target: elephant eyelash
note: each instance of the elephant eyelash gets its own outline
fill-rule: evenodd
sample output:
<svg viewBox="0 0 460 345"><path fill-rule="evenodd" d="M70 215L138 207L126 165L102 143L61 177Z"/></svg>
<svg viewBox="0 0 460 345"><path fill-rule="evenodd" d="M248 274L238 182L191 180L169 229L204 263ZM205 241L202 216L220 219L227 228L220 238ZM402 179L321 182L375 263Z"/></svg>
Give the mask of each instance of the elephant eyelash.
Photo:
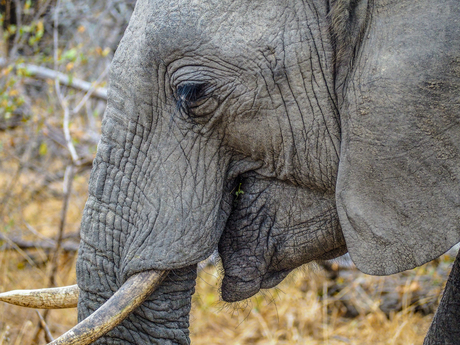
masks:
<svg viewBox="0 0 460 345"><path fill-rule="evenodd" d="M198 102L204 99L207 96L208 84L188 83L189 84L184 84L177 87L176 92L176 106L178 110L184 110L188 115L190 108L196 107Z"/></svg>

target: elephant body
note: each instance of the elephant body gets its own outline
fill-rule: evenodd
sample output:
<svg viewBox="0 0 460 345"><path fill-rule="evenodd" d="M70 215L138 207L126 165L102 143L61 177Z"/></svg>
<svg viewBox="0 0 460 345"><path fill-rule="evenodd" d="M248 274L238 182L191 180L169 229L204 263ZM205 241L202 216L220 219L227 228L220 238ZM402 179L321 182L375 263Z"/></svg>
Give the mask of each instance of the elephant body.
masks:
<svg viewBox="0 0 460 345"><path fill-rule="evenodd" d="M222 298L227 301L239 301L280 283L292 270L310 261L334 258L348 252L360 271L381 276L411 269L441 255L460 240L460 8L458 0L218 0L139 0L111 67L108 105L89 187L90 195L83 215L77 276L80 289L79 320L86 318L115 293L129 277L147 270L170 270L159 289L118 326L99 339L96 344L189 344L189 312L196 279L196 264L218 248L225 273L222 284Z"/></svg>
<svg viewBox="0 0 460 345"><path fill-rule="evenodd" d="M460 343L460 315L459 300L458 296L460 295L460 252L455 261L448 279L442 298L424 342L424 345L455 345Z"/></svg>

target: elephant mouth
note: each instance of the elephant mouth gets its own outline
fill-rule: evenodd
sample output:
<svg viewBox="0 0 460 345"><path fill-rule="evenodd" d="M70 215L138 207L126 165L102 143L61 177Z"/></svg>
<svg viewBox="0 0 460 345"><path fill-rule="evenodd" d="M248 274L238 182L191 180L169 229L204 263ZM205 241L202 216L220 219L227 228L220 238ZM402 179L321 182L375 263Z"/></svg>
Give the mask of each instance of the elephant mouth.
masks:
<svg viewBox="0 0 460 345"><path fill-rule="evenodd" d="M257 279L246 279L243 277L233 276L226 274L222 281L221 292L222 299L227 302L237 302L251 297L256 294L262 289L268 289L278 285L292 270L290 269L286 269L288 270L267 272L261 277Z"/></svg>
<svg viewBox="0 0 460 345"><path fill-rule="evenodd" d="M222 281L221 292L222 299L227 302L237 302L251 297L260 292L261 289L269 289L274 287L281 283L296 267L289 268L274 270L276 269L270 269L263 274L258 278L248 278L244 275L232 274L232 272L226 273ZM308 261L304 264L315 261L329 260L334 259L347 253L347 247L343 245Z"/></svg>
<svg viewBox="0 0 460 345"><path fill-rule="evenodd" d="M288 269L280 271L268 272L263 276L260 286L260 289L268 289L272 288L276 286L284 280L289 274L292 270L293 269Z"/></svg>
<svg viewBox="0 0 460 345"><path fill-rule="evenodd" d="M263 277L260 285L260 289L268 289L272 288L276 286L284 280L295 268L285 269L278 271L270 271L266 273ZM344 245L340 247L327 252L315 259L310 261L316 261L329 260L337 258L347 253L347 247Z"/></svg>

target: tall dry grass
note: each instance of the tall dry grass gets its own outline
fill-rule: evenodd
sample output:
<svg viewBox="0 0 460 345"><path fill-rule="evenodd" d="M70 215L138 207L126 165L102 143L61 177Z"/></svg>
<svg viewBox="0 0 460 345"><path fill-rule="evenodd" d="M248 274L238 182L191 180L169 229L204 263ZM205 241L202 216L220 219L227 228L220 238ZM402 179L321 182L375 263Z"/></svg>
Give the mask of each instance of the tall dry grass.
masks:
<svg viewBox="0 0 460 345"><path fill-rule="evenodd" d="M191 322L192 343L200 345L211 344L231 344L238 345L255 344L259 345L286 344L374 344L397 345L422 344L433 315L425 315L414 312L424 305L436 302L442 286L440 274L436 268L438 264L429 264L416 270L390 277L371 277L354 270L346 279L338 278L339 282L328 279L325 271L317 267L302 269L296 272L277 288L265 291L243 303L227 304L219 300L219 275L215 267L209 267L202 271L197 282L197 291L194 299ZM401 311L397 308L386 315L379 307L388 295L389 286L395 291ZM356 317L347 317L343 301L355 308L357 313ZM328 292L335 284L342 284L341 290L332 296ZM451 256L443 258L442 264L447 267L452 260ZM421 290L427 291L427 295L414 298ZM431 286L425 288L421 284L422 280ZM423 279L428 273L433 279Z"/></svg>

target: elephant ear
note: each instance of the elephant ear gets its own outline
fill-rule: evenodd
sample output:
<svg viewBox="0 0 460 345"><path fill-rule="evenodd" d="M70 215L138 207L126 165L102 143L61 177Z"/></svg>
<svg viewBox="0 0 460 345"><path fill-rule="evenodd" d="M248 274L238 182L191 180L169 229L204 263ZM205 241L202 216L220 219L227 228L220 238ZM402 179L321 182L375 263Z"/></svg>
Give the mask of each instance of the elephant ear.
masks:
<svg viewBox="0 0 460 345"><path fill-rule="evenodd" d="M350 73L341 106L342 142L336 196L339 218L350 255L358 268L365 273L379 275L392 274L421 265L439 256L460 241L460 92L460 63L458 57L460 42L460 25L457 19L460 12L457 5L449 12L435 6L435 2L422 1L428 8L418 10L415 4L409 13L380 11L374 14L367 38L356 58L354 70ZM410 31L404 24L411 23ZM440 17L430 21L429 16Z"/></svg>

